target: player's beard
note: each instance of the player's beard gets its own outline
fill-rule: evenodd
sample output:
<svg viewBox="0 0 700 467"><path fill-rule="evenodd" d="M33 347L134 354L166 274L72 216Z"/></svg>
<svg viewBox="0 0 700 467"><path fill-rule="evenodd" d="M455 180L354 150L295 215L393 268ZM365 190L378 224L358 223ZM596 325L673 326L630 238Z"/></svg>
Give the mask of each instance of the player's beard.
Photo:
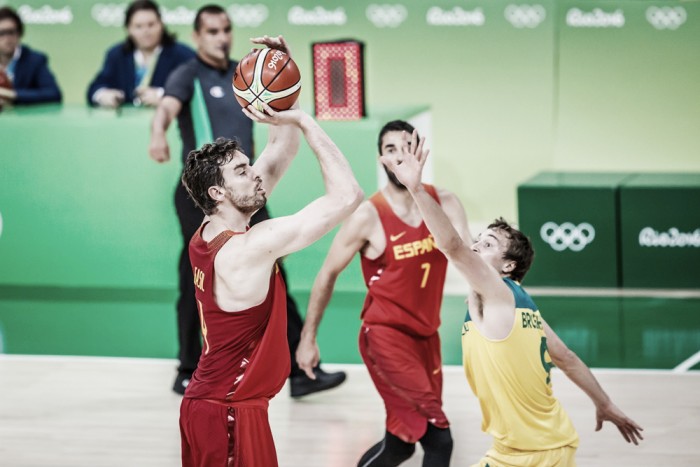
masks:
<svg viewBox="0 0 700 467"><path fill-rule="evenodd" d="M245 214L251 214L256 212L260 209L265 206L267 200L265 194L257 192L252 196L234 196L232 193L228 192L227 196L236 209Z"/></svg>

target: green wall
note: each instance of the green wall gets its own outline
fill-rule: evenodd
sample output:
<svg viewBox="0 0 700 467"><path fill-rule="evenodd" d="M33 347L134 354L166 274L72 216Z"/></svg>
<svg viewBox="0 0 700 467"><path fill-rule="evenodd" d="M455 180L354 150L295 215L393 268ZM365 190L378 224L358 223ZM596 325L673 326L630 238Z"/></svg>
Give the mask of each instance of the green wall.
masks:
<svg viewBox="0 0 700 467"><path fill-rule="evenodd" d="M541 170L622 171L700 171L700 138L695 137L700 117L700 1L634 0L601 1L407 0L396 2L321 0L278 1L264 0L242 4L223 3L239 18L232 55L239 58L249 50L248 38L259 34L283 34L288 38L305 80L300 102L312 109L311 43L350 37L366 42L366 99L369 112L397 105L429 105L433 111L433 149L436 182L453 190L461 197L473 221L486 222L498 214L517 219L516 185ZM47 52L69 103L84 103L84 91L100 65L107 46L123 38L119 12L126 3L68 0L13 0L5 3L22 8L28 22L25 42ZM162 0L166 20L183 41L190 42L192 13L205 2L188 0Z"/></svg>
<svg viewBox="0 0 700 467"><path fill-rule="evenodd" d="M240 57L250 49L249 36L284 33L304 76L301 106L312 109L311 43L349 37L365 41L365 88L369 118L359 122L323 124L347 153L367 193L375 190L375 134L382 121L430 109L435 182L458 193L473 225L481 226L499 214L517 220L517 185L539 171L700 172L700 47L700 1L479 1L407 0L384 5L371 1L260 1L253 4L227 4L237 20L233 57ZM0 113L3 167L0 173L0 212L3 222L0 238L0 330L6 352L173 357L175 353L174 331L175 267L179 238L171 197L179 165L157 166L146 157L150 111L127 109L119 113L84 109L84 90L100 65L106 48L124 37L118 12L127 4L76 0L30 0L3 2L18 7L27 24L25 42L47 53L65 95L66 107ZM697 350L697 302L596 298L589 302L564 301L540 306L569 342L594 366L670 367ZM355 340L362 286L356 261L339 281L338 308L324 324L321 341L326 361L357 361ZM288 180L271 200L272 214L282 215L314 196L319 176L302 164L293 166ZM305 252L288 258L291 286L302 306L332 236L328 236ZM464 316L462 297L445 298L443 345L446 363L459 362L459 337L454 333ZM192 12L205 2L163 0L164 16L181 39L190 42ZM294 181L308 178L310 190L299 191ZM177 134L171 131L173 154L177 154ZM265 139L264 130L256 129L256 140ZM667 319L680 324L664 328ZM601 334L600 326L617 332ZM679 345L669 343L677 333Z"/></svg>

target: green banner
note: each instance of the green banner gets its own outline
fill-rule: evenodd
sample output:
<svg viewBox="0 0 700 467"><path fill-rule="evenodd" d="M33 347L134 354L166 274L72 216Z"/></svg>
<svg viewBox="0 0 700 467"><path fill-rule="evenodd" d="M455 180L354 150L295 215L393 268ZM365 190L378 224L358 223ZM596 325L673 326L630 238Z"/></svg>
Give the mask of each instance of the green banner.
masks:
<svg viewBox="0 0 700 467"><path fill-rule="evenodd" d="M700 171L700 139L694 135L700 124L700 1L674 1L608 0L604 1L406 0L388 2L324 0L275 1L263 0L252 2L221 2L235 20L233 57L242 57L252 47L247 38L263 34L284 34L302 73L301 105L313 109L311 43L351 37L365 42L365 84L368 113L400 105L432 107L433 115L432 153L435 163L435 181L455 191L465 204L471 219L484 223L498 214L516 220L515 186L528 177L544 170L611 171ZM25 42L48 53L68 103L84 103L86 86L100 67L106 48L124 38L123 15L127 2L60 0L11 0L27 23ZM202 1L161 0L164 22L185 42L191 44L192 19ZM496 178L501 189L492 190Z"/></svg>

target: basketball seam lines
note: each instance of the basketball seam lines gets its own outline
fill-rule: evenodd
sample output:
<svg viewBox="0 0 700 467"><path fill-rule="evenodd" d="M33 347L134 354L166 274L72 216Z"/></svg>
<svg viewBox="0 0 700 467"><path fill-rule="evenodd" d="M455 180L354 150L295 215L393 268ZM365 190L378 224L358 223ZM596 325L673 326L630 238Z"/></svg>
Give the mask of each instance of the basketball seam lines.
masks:
<svg viewBox="0 0 700 467"><path fill-rule="evenodd" d="M289 56L288 59L280 69L273 77L270 81L268 85L262 85L262 89L257 95L254 90L253 92L250 87L252 83L248 83L245 78L245 76L241 73L241 77L248 90L250 90L254 96L254 100L248 104L251 105L257 100L261 100L260 97L264 92L269 90L268 88L273 84L276 79L282 72L287 66L291 60L291 56ZM292 88L298 84L301 81L299 80L288 88ZM256 57L256 63L259 58L259 53ZM260 49L269 51L271 49ZM275 91L268 91L271 92L277 92ZM266 59L263 57L263 61ZM260 83L262 84L262 78ZM264 54L267 55L267 52Z"/></svg>

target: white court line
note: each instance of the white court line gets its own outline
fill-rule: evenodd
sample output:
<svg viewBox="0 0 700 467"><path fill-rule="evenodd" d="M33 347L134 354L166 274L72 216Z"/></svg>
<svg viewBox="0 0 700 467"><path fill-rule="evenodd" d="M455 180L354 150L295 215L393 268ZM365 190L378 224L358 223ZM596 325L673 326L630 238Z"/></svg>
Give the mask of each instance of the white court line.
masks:
<svg viewBox="0 0 700 467"><path fill-rule="evenodd" d="M693 355L677 366L673 370L674 373L682 373L686 372L691 368L700 362L700 351L699 351Z"/></svg>

